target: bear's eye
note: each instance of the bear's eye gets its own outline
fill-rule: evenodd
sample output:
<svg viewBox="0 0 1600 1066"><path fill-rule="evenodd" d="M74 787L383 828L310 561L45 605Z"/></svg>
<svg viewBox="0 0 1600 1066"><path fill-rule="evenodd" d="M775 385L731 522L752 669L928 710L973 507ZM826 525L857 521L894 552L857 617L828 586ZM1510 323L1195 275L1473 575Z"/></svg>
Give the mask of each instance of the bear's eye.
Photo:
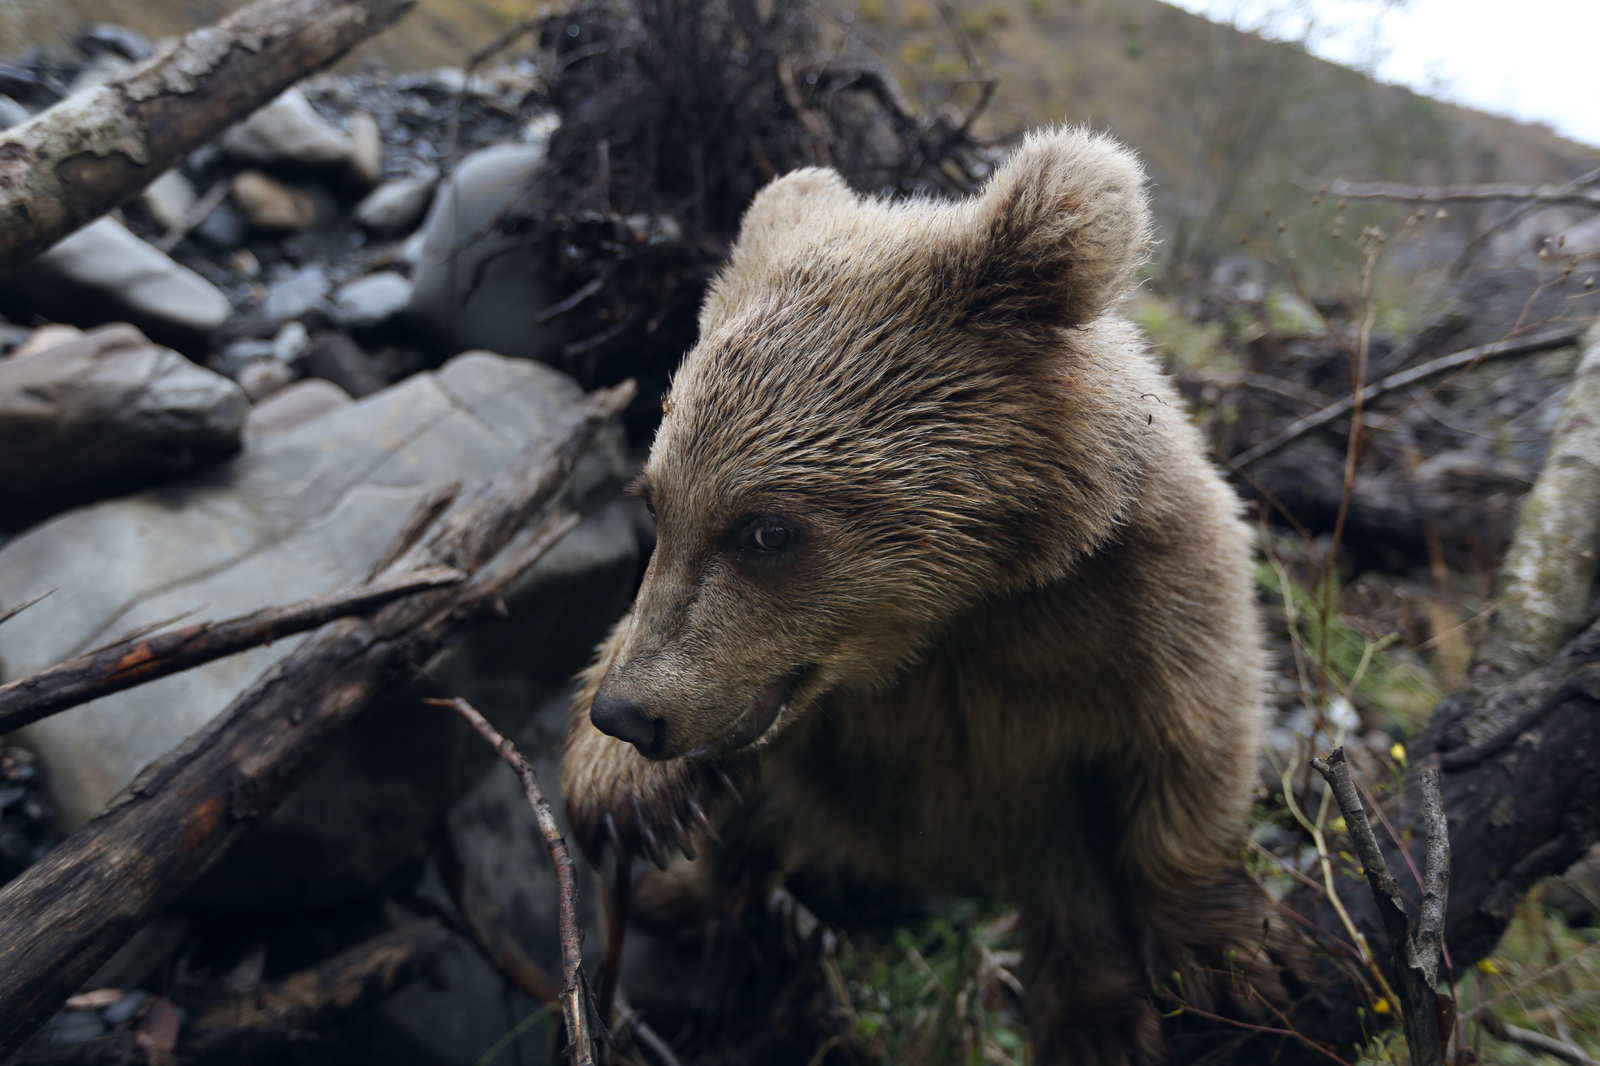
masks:
<svg viewBox="0 0 1600 1066"><path fill-rule="evenodd" d="M786 526L773 522L765 521L755 525L750 536L751 544L757 551L772 552L778 551L789 545L791 538L791 532Z"/></svg>

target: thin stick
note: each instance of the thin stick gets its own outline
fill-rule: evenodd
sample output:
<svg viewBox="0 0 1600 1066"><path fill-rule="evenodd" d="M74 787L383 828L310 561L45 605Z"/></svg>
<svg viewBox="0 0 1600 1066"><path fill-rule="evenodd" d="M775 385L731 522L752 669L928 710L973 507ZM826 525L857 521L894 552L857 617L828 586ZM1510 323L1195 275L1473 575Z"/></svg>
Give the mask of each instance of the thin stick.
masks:
<svg viewBox="0 0 1600 1066"><path fill-rule="evenodd" d="M7 621L40 602L57 590L51 589L16 606L0 611L0 624Z"/></svg>
<svg viewBox="0 0 1600 1066"><path fill-rule="evenodd" d="M609 1024L612 1017L612 1009L619 988L621 959L630 906L631 882L631 862L619 852L616 856L606 915L606 928L607 940L599 1003L599 1015Z"/></svg>
<svg viewBox="0 0 1600 1066"><path fill-rule="evenodd" d="M559 920L565 985L560 1001L576 1066L594 1066L594 1050L585 995L586 983L583 975L581 954L582 934L578 912L576 880L570 854L532 767L510 741L504 737L475 709L464 698L428 699L423 702L452 709L472 726L515 771L533 809L556 872L559 886Z"/></svg>
<svg viewBox="0 0 1600 1066"><path fill-rule="evenodd" d="M1568 328L1540 334L1524 341L1510 341L1478 346L1437 358L1413 368L1382 378L1352 396L1344 398L1313 414L1297 420L1268 440L1251 448L1228 460L1229 465L1235 468L1243 467L1277 451L1306 433L1350 413L1358 403L1366 404L1380 396L1438 374L1469 366L1480 361L1534 353L1578 343L1582 331Z"/></svg>
<svg viewBox="0 0 1600 1066"><path fill-rule="evenodd" d="M8 732L80 704L299 633L315 629L331 621L356 614L413 593L461 583L467 575L451 566L435 566L386 577L375 582L283 607L270 608L218 623L204 622L153 637L128 639L0 687L0 733Z"/></svg>
<svg viewBox="0 0 1600 1066"><path fill-rule="evenodd" d="M1419 1066L1443 1066L1444 1036L1438 1018L1437 969L1448 874L1448 841L1438 783L1439 770L1430 766L1421 773L1428 855L1424 865L1422 918L1414 935L1395 878L1389 870L1352 780L1342 747L1334 750L1327 759L1314 758L1311 765L1323 776L1338 803L1381 914L1395 959L1404 1011L1402 1019L1413 1062Z"/></svg>

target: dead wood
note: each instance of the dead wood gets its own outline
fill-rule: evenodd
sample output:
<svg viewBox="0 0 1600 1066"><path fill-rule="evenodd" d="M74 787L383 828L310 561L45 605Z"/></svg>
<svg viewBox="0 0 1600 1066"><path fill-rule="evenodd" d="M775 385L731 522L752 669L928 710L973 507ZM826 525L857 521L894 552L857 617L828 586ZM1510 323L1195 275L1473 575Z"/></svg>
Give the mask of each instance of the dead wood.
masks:
<svg viewBox="0 0 1600 1066"><path fill-rule="evenodd" d="M310 73L329 64L406 13L416 0L260 0L213 25L190 33L133 70L94 89L78 93L0 135L0 276L6 275L75 230L116 207L191 153Z"/></svg>
<svg viewBox="0 0 1600 1066"><path fill-rule="evenodd" d="M1600 622L1563 607L1540 612L1538 626L1526 621L1526 604L1565 590L1563 583L1593 578L1594 525L1600 467L1587 458L1594 434L1588 418L1566 417L1555 427L1548 459L1529 499L1570 496L1571 512L1553 526L1549 508L1525 506L1508 558L1529 561L1503 570L1499 592L1508 615L1502 624L1512 629L1485 642L1463 688L1440 702L1423 734L1408 746L1411 765L1400 790L1382 806L1394 831L1375 841L1401 900L1416 908L1428 895L1417 874L1427 867L1425 779L1436 771L1442 809L1448 817L1450 845L1449 895L1444 909L1443 954L1447 974L1458 974L1493 950L1529 888L1580 860L1600 836ZM1298 1003L1283 1018L1288 1028L1352 1058L1370 1036L1376 992L1359 973L1341 917L1321 886L1300 886L1283 903L1318 949L1307 971L1285 975ZM1257 1036L1237 1051L1231 1062L1294 1064L1318 1060L1297 1041L1281 1044ZM1354 925L1371 941L1386 928L1380 905L1369 893L1346 892L1341 899ZM1582 397L1599 356L1592 337L1572 394ZM1176 1061L1196 1062L1217 1045L1214 1040L1183 1045ZM1523 641L1509 653L1504 640ZM1572 590L1586 602L1587 586Z"/></svg>
<svg viewBox="0 0 1600 1066"><path fill-rule="evenodd" d="M1312 763L1333 790L1385 926L1397 975L1407 1043L1415 1066L1442 1066L1451 1027L1449 1011L1441 1011L1436 987L1448 882L1449 845L1446 823L1440 799L1437 767L1424 770L1420 779L1423 796L1427 854L1420 913L1415 923L1408 914L1396 880L1389 870L1351 776L1342 746L1325 759L1313 758Z"/></svg>
<svg viewBox="0 0 1600 1066"><path fill-rule="evenodd" d="M556 872L559 888L559 924L565 985L559 998L575 1066L591 1066L594 1062L594 1029L604 1036L605 1025L596 1014L582 966L582 929L579 915L575 871L567 846L532 767L511 742L503 736L474 708L463 698L449 700L431 699L426 702L452 709L466 721L490 744L517 775L533 810Z"/></svg>
<svg viewBox="0 0 1600 1066"><path fill-rule="evenodd" d="M1344 398L1292 423L1266 441L1256 445L1227 460L1228 464L1237 470L1277 451L1312 430L1348 415L1359 405L1363 405L1385 394L1438 375L1475 366L1487 360L1535 353L1574 344L1581 338L1581 332L1575 328L1565 327L1522 340L1509 340L1494 344L1477 346L1434 359L1415 367L1389 375L1363 388L1360 392Z"/></svg>
<svg viewBox="0 0 1600 1066"><path fill-rule="evenodd" d="M326 624L331 621L367 611L395 599L419 591L461 583L467 575L451 567L431 567L421 571L391 575L379 581L284 607L270 608L218 623L204 622L154 636L132 638L89 653L30 676L0 686L0 735L67 709L113 693Z"/></svg>
<svg viewBox="0 0 1600 1066"><path fill-rule="evenodd" d="M241 1035L260 1030L326 1030L340 1019L376 1003L408 982L449 943L449 935L437 921L427 919L411 922L352 947L312 968L265 984L250 992L211 1004L195 1019L196 1036L180 1041L181 1051L197 1053L237 1040Z"/></svg>
<svg viewBox="0 0 1600 1066"><path fill-rule="evenodd" d="M634 389L630 383L591 395L552 431L519 453L390 568L394 574L446 565L476 577L468 584L414 594L368 615L326 624L179 748L147 768L86 826L0 891L0 1057L8 1054L54 1013L71 993L131 935L206 870L247 827L275 810L396 671L431 657L476 613L500 605L500 592L518 575L515 565L481 573L522 527L554 498L597 428L630 400ZM569 522L554 519L516 563L549 546Z"/></svg>
<svg viewBox="0 0 1600 1066"><path fill-rule="evenodd" d="M1425 203L1476 202L1504 200L1579 204L1600 209L1600 189L1587 188L1599 174L1562 185L1526 185L1506 183L1446 186L1413 186L1391 183L1359 183L1340 180L1329 184L1328 191L1333 195L1349 199L1386 199Z"/></svg>

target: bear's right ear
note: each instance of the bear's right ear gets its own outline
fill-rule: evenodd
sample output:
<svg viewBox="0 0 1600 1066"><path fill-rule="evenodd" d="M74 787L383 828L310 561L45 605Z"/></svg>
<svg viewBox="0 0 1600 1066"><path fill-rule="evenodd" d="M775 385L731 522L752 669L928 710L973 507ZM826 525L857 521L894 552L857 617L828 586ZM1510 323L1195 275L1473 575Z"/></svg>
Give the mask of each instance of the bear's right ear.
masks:
<svg viewBox="0 0 1600 1066"><path fill-rule="evenodd" d="M811 167L794 171L774 180L759 191L744 214L736 244L733 251L735 261L763 258L775 255L782 259L780 247L786 236L806 234L822 217L853 207L857 201L856 195L837 172L828 168Z"/></svg>
<svg viewBox="0 0 1600 1066"><path fill-rule="evenodd" d="M1151 222L1142 168L1133 153L1108 137L1078 127L1032 133L974 200L963 204L943 266L949 285L969 320L996 326L1039 324L1066 327L1082 325L1099 316L1121 294L1145 256L1151 240Z"/></svg>

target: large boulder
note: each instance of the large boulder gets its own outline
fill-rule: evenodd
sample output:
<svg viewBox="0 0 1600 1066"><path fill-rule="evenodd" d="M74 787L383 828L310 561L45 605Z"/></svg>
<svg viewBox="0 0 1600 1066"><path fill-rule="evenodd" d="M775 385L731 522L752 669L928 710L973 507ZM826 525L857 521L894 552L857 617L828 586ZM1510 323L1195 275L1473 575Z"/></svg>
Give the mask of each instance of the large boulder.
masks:
<svg viewBox="0 0 1600 1066"><path fill-rule="evenodd" d="M408 313L430 343L444 355L482 346L509 356L557 361L562 338L556 326L539 320L540 313L555 302L533 231L541 210L533 187L545 162L545 150L538 145L506 144L483 149L467 157L435 195L421 231L422 238L413 274L415 284Z"/></svg>
<svg viewBox="0 0 1600 1066"><path fill-rule="evenodd" d="M357 403L331 405L322 416L251 434L251 447L230 463L185 482L63 515L0 547L0 605L57 590L28 612L27 624L0 626L0 666L6 679L20 677L142 627L180 616L222 618L359 584L421 498L456 479L470 490L571 406L581 393L570 379L536 363L471 352ZM444 711L418 705L418 690L402 685L378 704L287 803L234 849L190 895L195 903L236 912L328 906L379 889L424 854L428 832L492 762L492 752ZM586 519L511 592L509 617L458 644L454 656L498 661L498 690L470 689L502 729L513 730L584 661L592 644L624 609L634 575L637 548L625 502L614 492L625 466L619 429L605 431L578 465L568 497ZM294 638L82 706L27 728L22 739L41 754L65 830L81 825L145 765L191 735L304 638ZM429 665L428 676L451 676L449 659Z"/></svg>
<svg viewBox="0 0 1600 1066"><path fill-rule="evenodd" d="M30 345L0 363L0 530L15 530L74 505L121 494L220 461L238 450L249 404L237 384L151 342L131 326L118 324L36 348Z"/></svg>

